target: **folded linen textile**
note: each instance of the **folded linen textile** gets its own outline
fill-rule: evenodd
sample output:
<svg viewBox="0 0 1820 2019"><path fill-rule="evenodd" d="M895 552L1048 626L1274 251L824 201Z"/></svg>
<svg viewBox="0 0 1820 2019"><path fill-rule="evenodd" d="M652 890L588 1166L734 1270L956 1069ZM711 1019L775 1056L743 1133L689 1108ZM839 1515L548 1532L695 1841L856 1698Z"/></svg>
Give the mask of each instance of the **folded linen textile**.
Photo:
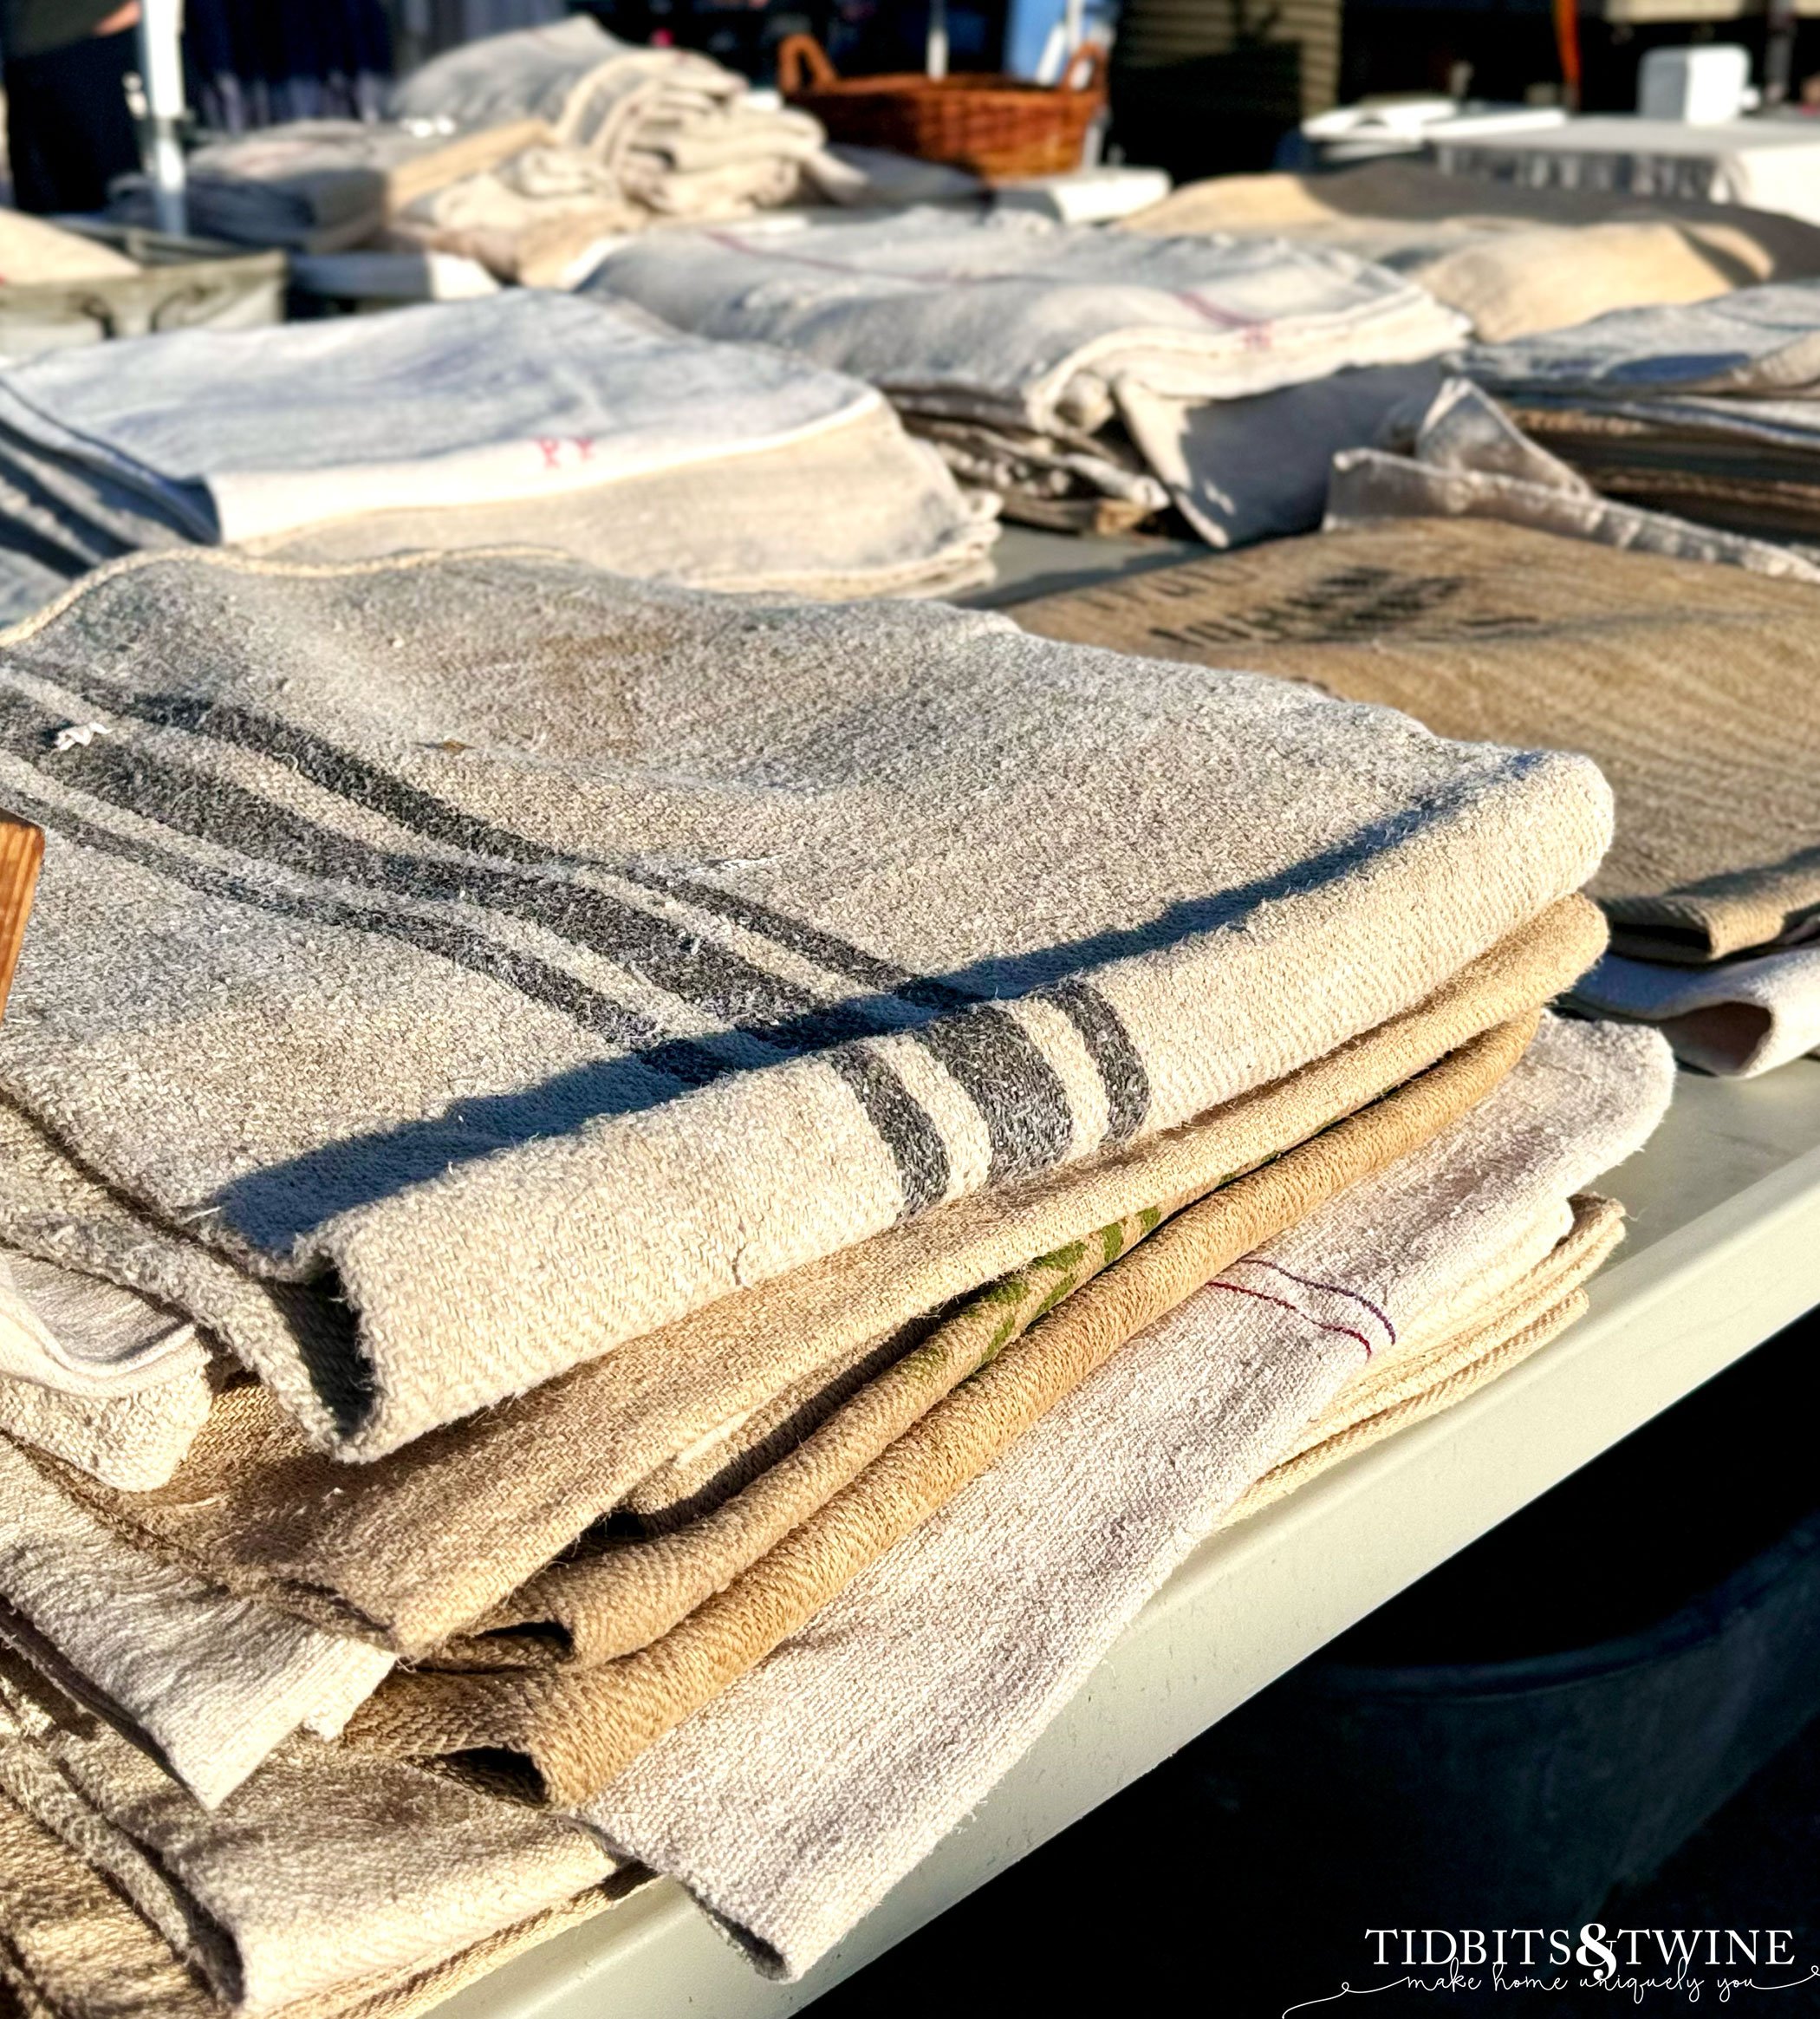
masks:
<svg viewBox="0 0 1820 2019"><path fill-rule="evenodd" d="M625 197L651 214L728 218L788 200L798 192L802 162L819 151L825 138L818 123L798 111L753 103L744 79L693 51L630 46L608 35L591 16L576 14L558 23L482 39L432 59L394 88L390 110L402 120L428 120L471 131L529 117L545 122L561 143L588 152L612 173Z"/></svg>
<svg viewBox="0 0 1820 2019"><path fill-rule="evenodd" d="M1537 1351L1586 1312L1589 1303L1583 1285L1623 1240L1623 1208L1597 1195L1578 1195L1572 1202L1573 1227L1547 1259L1480 1309L1462 1329L1443 1329L1425 1343L1412 1340L1408 1352L1374 1360L1347 1383L1327 1409L1298 1434L1294 1449L1230 1506L1216 1527L1233 1527L1310 1482L1323 1472L1405 1429L1449 1410Z"/></svg>
<svg viewBox="0 0 1820 2019"><path fill-rule="evenodd" d="M1667 1103L1673 1069L1660 1038L1627 1026L1555 1024L1501 1089L1431 1144L1330 1203L1120 1351L943 1511L892 1551L761 1665L650 1749L583 1812L612 1844L684 1883L771 1975L797 1976L855 1925L1019 1759L1151 1594L1251 1482L1275 1466L1368 1357L1388 1354L1430 1306L1452 1307L1468 1327L1472 1285L1514 1249L1542 1266L1566 1226L1565 1198L1645 1141Z"/></svg>
<svg viewBox="0 0 1820 2019"><path fill-rule="evenodd" d="M1401 707L1446 734L1569 745L1594 756L1614 786L1618 811L1615 843L1589 888L1611 915L1616 952L1696 963L1802 936L1820 909L1820 711L1813 587L1576 542L1473 519L1380 521L1020 606L1019 619L1044 634L1195 660L1227 657L1349 697Z"/></svg>
<svg viewBox="0 0 1820 2019"><path fill-rule="evenodd" d="M62 228L44 219L9 208L0 209L0 286L94 279L137 273L140 270L132 259L99 239Z"/></svg>
<svg viewBox="0 0 1820 2019"><path fill-rule="evenodd" d="M166 1377L122 1395L75 1396L26 1380L0 1377L0 1436L44 1453L107 1487L127 1492L146 1491L168 1484L210 1416L214 1394L208 1371L179 1360Z"/></svg>
<svg viewBox="0 0 1820 2019"><path fill-rule="evenodd" d="M140 1296L92 1276L79 1275L35 1256L0 1249L0 1376L29 1381L66 1392L86 1396L121 1395L174 1372L173 1361L198 1371L207 1359L192 1321L159 1310Z"/></svg>
<svg viewBox="0 0 1820 2019"><path fill-rule="evenodd" d="M291 121L214 141L192 153L186 160L186 191L192 229L202 236L238 244L281 247L311 254L342 250L370 240L393 215L430 191L486 169L550 135L537 120L525 120L462 136L367 120L324 119ZM155 222L153 192L145 179L133 176L116 187L114 214L137 224Z"/></svg>
<svg viewBox="0 0 1820 2019"><path fill-rule="evenodd" d="M257 546L283 557L331 561L367 559L417 550L446 550L526 541L549 545L620 574L701 588L824 598L946 595L992 578L991 550L999 535L994 499L964 493L928 446L908 436L894 413L881 401L807 438L550 498L504 504L371 512L312 526ZM746 354L737 346L717 346L738 375Z"/></svg>
<svg viewBox="0 0 1820 2019"><path fill-rule="evenodd" d="M197 539L244 540L358 511L551 497L631 475L803 440L850 416L872 397L854 381L764 355L684 342L642 318L536 290L358 317L226 334L195 329L44 357L13 370L0 388L0 419L25 438L138 490L179 529Z"/></svg>
<svg viewBox="0 0 1820 2019"><path fill-rule="evenodd" d="M1646 1021L1660 1026L1682 1060L1715 1075L1752 1078L1804 1055L1820 1054L1820 946L1792 946L1755 958L1745 956L1698 968L1609 956L1576 986L1575 999L1599 1014Z"/></svg>
<svg viewBox="0 0 1820 2019"><path fill-rule="evenodd" d="M973 216L920 207L881 223L811 224L795 217L740 228L646 236L609 252L584 291L631 298L684 329L788 348L877 384L911 420L959 420L1005 433L1009 454L1023 441L1066 430L1095 435L1121 418L1141 447L1147 430L1173 442L1172 467L1202 439L1175 419L1176 404L1233 399L1323 377L1341 367L1414 363L1450 348L1465 325L1415 285L1337 251L1217 238L1150 239L1057 224L1024 211ZM1244 479L1236 459L1188 464L1186 482L1152 458L1154 472L1192 518L1206 501L1210 523L1219 524L1222 496ZM1079 495L1092 496L1097 479L1090 463L1077 471Z"/></svg>
<svg viewBox="0 0 1820 2019"><path fill-rule="evenodd" d="M1469 379L1447 379L1424 412L1412 406L1385 416L1377 448L1343 450L1334 459L1328 491L1326 524L1332 529L1379 518L1473 517L1496 519L1637 551L1743 567L1757 573L1820 583L1820 553L1713 529L1674 516L1613 502L1601 495L1579 472L1526 434L1497 401Z"/></svg>
<svg viewBox="0 0 1820 2019"><path fill-rule="evenodd" d="M1790 537L1820 531L1820 283L1760 286L1702 305L1606 316L1545 337L1479 348L1465 358L1467 372L1513 402L1518 420L1603 492L1745 532Z"/></svg>
<svg viewBox="0 0 1820 2019"><path fill-rule="evenodd" d="M878 1558L932 1516L1126 1343L1265 1240L1439 1132L1510 1072L1535 1026L1528 1020L1492 1032L1383 1101L1150 1231L1140 1226L1105 1231L1147 1240L1130 1254L1115 1256L1019 1337L959 1371L967 1376L887 1443L881 1434L873 1459L804 1514L801 1495L759 1534L653 1566L644 1578L614 1579L614 1561L558 1567L541 1579L524 1612L556 1616L578 1659L550 1673L406 1673L400 1676L348 1723L349 1743L402 1757L476 1755L521 1763L547 1801L582 1802L660 1737L756 1665Z"/></svg>
<svg viewBox="0 0 1820 2019"><path fill-rule="evenodd" d="M253 1601L212 1592L187 1574L124 1542L10 1446L0 1443L0 1641L5 1641L152 1754L208 1807L218 1807L289 1735L305 1727L333 1735L390 1670L393 1658L365 1643L335 1636Z"/></svg>
<svg viewBox="0 0 1820 2019"><path fill-rule="evenodd" d="M375 1463L350 1469L310 1453L301 1430L257 1386L226 1392L166 1494L108 1494L67 1468L57 1476L125 1534L219 1587L260 1594L291 1610L419 1657L475 1622L673 1458L739 1436L756 1411L795 1384L885 1340L910 1343L952 1303L1046 1253L1166 1198L1199 1195L1329 1128L1500 1022L1522 1015L1567 986L1597 956L1604 933L1594 907L1573 897L1463 970L1424 1004L1186 1127L1065 1169L1046 1186L962 1200L819 1264L758 1286Z"/></svg>
<svg viewBox="0 0 1820 2019"><path fill-rule="evenodd" d="M602 1885L619 1863L569 1820L537 1813L404 1765L353 1758L313 1737L293 1740L211 1814L144 1753L15 1663L0 1670L0 1705L12 1730L0 1729L0 1791L113 1882L229 2009L252 2015L420 1969Z"/></svg>
<svg viewBox="0 0 1820 2019"><path fill-rule="evenodd" d="M0 1794L0 2013L30 2019L218 2019L223 2009L146 1919L103 1876L8 1797ZM604 1911L612 1902L608 1890L595 1888L416 1972L392 1972L282 2007L283 2019L413 2019L522 1951Z"/></svg>
<svg viewBox="0 0 1820 2019"><path fill-rule="evenodd" d="M524 285L561 287L586 277L610 238L643 226L648 215L627 198L613 172L582 149L547 141L528 147L494 166L417 198L389 220L387 240L471 257L498 277Z"/></svg>
<svg viewBox="0 0 1820 2019"><path fill-rule="evenodd" d="M854 1245L944 1201L1030 1178L1192 1119L1396 1014L1589 875L1609 835L1609 793L1586 759L1447 746L1403 720L1238 674L1185 674L1050 646L997 616L913 605L761 606L627 583L556 557L481 554L316 570L199 550L115 564L41 621L7 634L5 798L52 834L37 909L0 1043L0 1087L106 1182L279 1294L211 1325L325 1448L369 1459L743 1288Z"/></svg>
<svg viewBox="0 0 1820 2019"><path fill-rule="evenodd" d="M1198 231L1270 235L1342 250L1407 275L1468 319L1481 339L1492 342L1566 327L1616 309L1703 300L1752 283L1820 277L1820 228L1796 218L1729 205L1463 180L1419 161L1386 160L1320 175L1269 174L1222 177L1186 186L1115 228L1170 236Z"/></svg>

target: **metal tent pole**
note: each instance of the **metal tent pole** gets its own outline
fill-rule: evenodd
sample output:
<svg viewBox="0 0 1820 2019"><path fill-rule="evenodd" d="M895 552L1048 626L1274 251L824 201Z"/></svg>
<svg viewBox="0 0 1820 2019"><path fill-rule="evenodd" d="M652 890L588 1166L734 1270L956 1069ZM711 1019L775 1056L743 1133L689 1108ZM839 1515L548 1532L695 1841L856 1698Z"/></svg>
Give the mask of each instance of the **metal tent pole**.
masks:
<svg viewBox="0 0 1820 2019"><path fill-rule="evenodd" d="M147 166L159 231L179 237L186 235L188 225L185 163L179 139L185 114L181 49L182 0L141 0L140 35L141 75L146 102Z"/></svg>

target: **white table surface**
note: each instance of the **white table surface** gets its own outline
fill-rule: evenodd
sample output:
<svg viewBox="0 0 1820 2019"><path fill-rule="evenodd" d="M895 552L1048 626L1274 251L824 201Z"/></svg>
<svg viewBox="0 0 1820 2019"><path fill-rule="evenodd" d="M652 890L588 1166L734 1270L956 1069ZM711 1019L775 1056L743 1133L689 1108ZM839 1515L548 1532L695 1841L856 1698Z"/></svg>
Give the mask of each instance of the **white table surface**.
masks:
<svg viewBox="0 0 1820 2019"><path fill-rule="evenodd" d="M1388 1599L1820 1301L1820 1061L1804 1061L1749 1084L1680 1077L1672 1112L1649 1148L1610 1181L1632 1215L1628 1241L1593 1286L1590 1314L1532 1358L1453 1410L1368 1450L1199 1551L1150 1604L1034 1749L966 1824L945 1840L840 1948L796 1985L768 1983L731 1949L673 1883L653 1883L601 1917L521 1957L438 2009L443 2019L768 2019L795 2011L1137 1777Z"/></svg>

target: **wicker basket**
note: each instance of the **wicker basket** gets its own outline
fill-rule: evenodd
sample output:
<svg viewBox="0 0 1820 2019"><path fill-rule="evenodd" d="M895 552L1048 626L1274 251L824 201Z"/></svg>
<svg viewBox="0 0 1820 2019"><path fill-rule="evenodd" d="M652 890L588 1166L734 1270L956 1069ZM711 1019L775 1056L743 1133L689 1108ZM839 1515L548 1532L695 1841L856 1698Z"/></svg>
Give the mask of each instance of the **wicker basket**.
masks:
<svg viewBox="0 0 1820 2019"><path fill-rule="evenodd" d="M1061 82L1049 88L1001 75L965 74L935 79L912 73L842 80L814 36L797 33L783 41L778 55L779 86L789 101L818 119L833 141L880 148L969 170L991 181L1065 173L1079 167L1089 126L1105 101L1104 52L1093 44L1082 49Z"/></svg>

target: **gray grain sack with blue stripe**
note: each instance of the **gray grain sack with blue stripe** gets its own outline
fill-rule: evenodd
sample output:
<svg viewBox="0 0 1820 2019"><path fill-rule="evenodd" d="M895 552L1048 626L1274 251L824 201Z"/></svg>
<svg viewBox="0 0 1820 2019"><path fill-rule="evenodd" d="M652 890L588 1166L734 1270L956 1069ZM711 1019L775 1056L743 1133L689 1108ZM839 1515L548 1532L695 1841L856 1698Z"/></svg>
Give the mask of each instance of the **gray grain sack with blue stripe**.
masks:
<svg viewBox="0 0 1820 2019"><path fill-rule="evenodd" d="M530 550L313 568L204 550L123 562L0 642L0 805L49 830L42 889L0 1042L0 1090L159 1241L205 1260L210 1324L327 1451L369 1459L727 1297L867 1241L949 1201L1042 1182L1067 1165L1173 1128L1313 1060L1410 1006L1589 876L1609 837L1609 791L1587 759L1445 742L1396 713L1251 676L1050 642L991 615L908 606L796 606L650 588ZM72 1215L56 1254L81 1267L83 1228Z"/></svg>

